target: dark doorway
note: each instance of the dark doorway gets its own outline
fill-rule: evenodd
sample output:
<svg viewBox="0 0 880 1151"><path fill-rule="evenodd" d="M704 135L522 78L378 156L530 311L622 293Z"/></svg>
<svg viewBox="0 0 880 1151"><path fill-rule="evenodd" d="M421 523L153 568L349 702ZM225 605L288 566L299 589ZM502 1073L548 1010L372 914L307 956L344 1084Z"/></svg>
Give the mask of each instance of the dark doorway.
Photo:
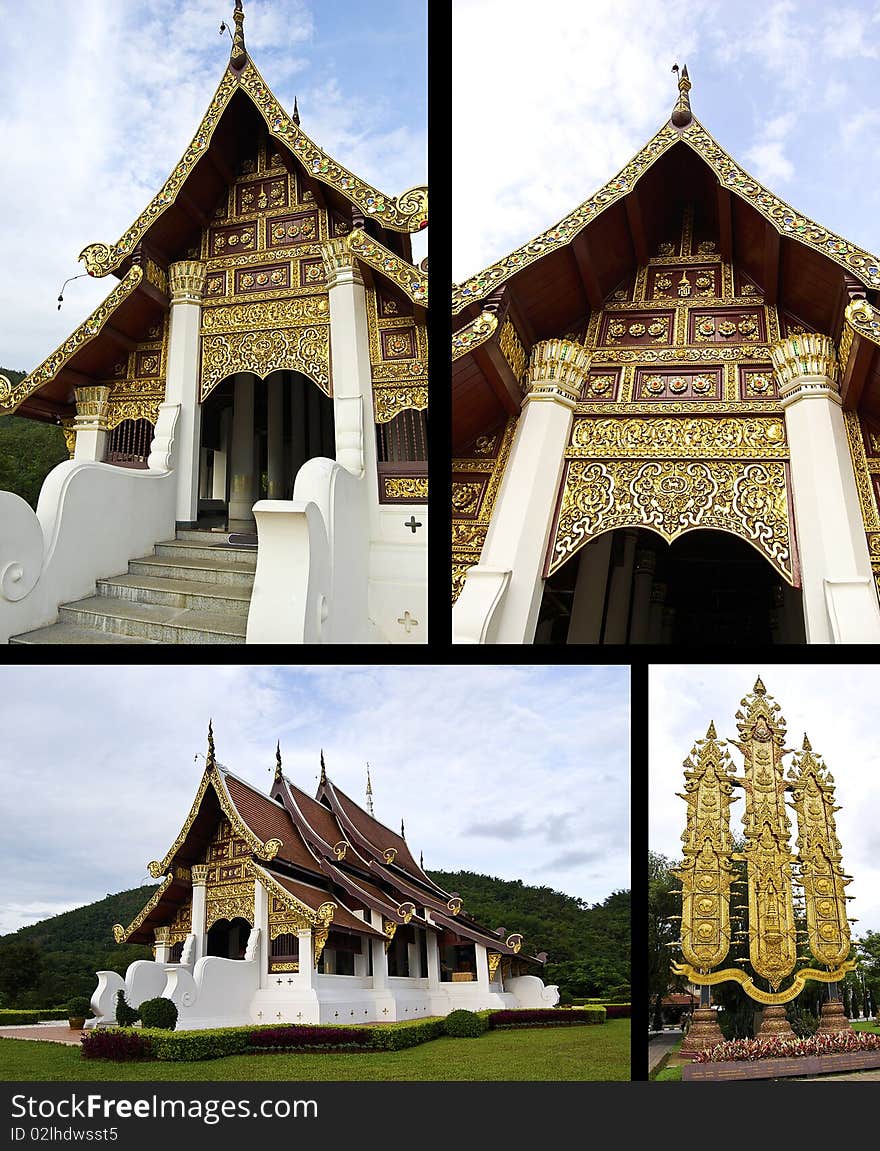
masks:
<svg viewBox="0 0 880 1151"><path fill-rule="evenodd" d="M223 919L214 923L208 931L206 955L230 959L244 959L251 926L244 918L234 918L232 921Z"/></svg>

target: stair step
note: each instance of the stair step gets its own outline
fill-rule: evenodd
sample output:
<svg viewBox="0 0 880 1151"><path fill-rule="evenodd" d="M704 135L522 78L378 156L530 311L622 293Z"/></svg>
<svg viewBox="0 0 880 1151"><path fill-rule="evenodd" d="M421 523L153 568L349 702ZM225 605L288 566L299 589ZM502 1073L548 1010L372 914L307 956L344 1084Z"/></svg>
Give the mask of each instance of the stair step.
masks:
<svg viewBox="0 0 880 1151"><path fill-rule="evenodd" d="M191 559L218 559L234 562L255 571L257 554L256 549L232 547L224 542L213 544L206 541L170 540L156 544L155 556L177 557Z"/></svg>
<svg viewBox="0 0 880 1151"><path fill-rule="evenodd" d="M88 627L122 636L133 636L167 644L244 644L246 633L246 614L211 612L164 604L132 602L101 595L96 595L59 607L59 621L81 627Z"/></svg>
<svg viewBox="0 0 880 1151"><path fill-rule="evenodd" d="M211 546L225 542L230 534L228 528L216 530L201 528L199 529L178 529L175 537L178 541L193 542L203 542Z"/></svg>
<svg viewBox="0 0 880 1151"><path fill-rule="evenodd" d="M149 556L129 562L129 574L136 575L164 577L234 587L251 588L254 580L254 568L223 558L205 559L174 556Z"/></svg>
<svg viewBox="0 0 880 1151"><path fill-rule="evenodd" d="M203 611L242 615L246 618L251 596L251 587L202 582L166 575L131 574L97 580L97 594L112 601L121 600L128 602L151 603Z"/></svg>
<svg viewBox="0 0 880 1151"><path fill-rule="evenodd" d="M9 638L9 644L142 644L154 645L160 641L132 636L126 636L98 630L90 627L80 627L70 623L57 623Z"/></svg>

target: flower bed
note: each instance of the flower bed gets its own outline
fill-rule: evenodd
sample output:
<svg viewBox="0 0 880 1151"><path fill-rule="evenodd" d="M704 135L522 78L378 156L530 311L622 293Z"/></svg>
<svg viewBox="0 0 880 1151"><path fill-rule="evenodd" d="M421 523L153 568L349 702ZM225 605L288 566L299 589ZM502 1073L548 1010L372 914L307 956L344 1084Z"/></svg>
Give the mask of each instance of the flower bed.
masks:
<svg viewBox="0 0 880 1151"><path fill-rule="evenodd" d="M488 1027L492 1029L519 1027L551 1026L604 1023L606 1018L606 1008L597 1005L583 1008L561 1009L557 1008L543 1009L504 1010L491 1012L488 1016Z"/></svg>
<svg viewBox="0 0 880 1151"><path fill-rule="evenodd" d="M803 1076L880 1067L880 1034L846 1031L792 1040L775 1038L729 1041L695 1054L690 1064L683 1067L682 1080L706 1081Z"/></svg>

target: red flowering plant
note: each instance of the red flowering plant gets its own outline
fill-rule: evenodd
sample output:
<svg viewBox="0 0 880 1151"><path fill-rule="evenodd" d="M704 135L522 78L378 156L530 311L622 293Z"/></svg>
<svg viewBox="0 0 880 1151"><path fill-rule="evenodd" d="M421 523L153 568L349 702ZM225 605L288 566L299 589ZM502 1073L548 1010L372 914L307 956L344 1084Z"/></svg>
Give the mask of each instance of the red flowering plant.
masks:
<svg viewBox="0 0 880 1151"><path fill-rule="evenodd" d="M738 1039L718 1044L694 1055L693 1063L710 1063L732 1061L752 1061L771 1058L786 1058L802 1056L817 1056L868 1051L880 1051L880 1034L863 1032L845 1031L843 1032L825 1033L793 1040L787 1040L775 1037L763 1039Z"/></svg>

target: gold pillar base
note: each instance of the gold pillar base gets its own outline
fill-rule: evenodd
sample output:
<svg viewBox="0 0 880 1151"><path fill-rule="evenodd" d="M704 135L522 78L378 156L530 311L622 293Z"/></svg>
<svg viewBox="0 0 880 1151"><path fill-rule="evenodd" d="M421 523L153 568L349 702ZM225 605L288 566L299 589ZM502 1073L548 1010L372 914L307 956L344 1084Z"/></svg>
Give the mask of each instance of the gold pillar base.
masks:
<svg viewBox="0 0 880 1151"><path fill-rule="evenodd" d="M845 1014L843 1002L839 1000L824 1002L821 1008L819 1028L817 1033L822 1034L842 1032L852 1030L851 1022Z"/></svg>
<svg viewBox="0 0 880 1151"><path fill-rule="evenodd" d="M796 1036L787 1018L784 1005L767 1005L763 1010L760 1028L756 1036L757 1039L777 1038L788 1040L795 1040Z"/></svg>
<svg viewBox="0 0 880 1151"><path fill-rule="evenodd" d="M695 1009L689 1030L682 1043L680 1050L681 1056L691 1056L725 1041L717 1020L717 1013L712 1008L700 1008Z"/></svg>

